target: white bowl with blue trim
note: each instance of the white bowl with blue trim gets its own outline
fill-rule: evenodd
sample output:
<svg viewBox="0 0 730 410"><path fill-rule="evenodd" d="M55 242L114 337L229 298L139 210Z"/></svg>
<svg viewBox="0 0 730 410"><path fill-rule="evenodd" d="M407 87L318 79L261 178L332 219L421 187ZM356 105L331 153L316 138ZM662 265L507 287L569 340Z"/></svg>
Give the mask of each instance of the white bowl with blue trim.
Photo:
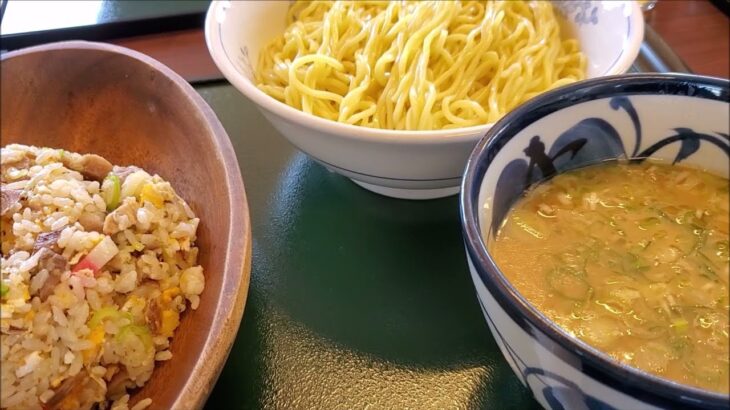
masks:
<svg viewBox="0 0 730 410"><path fill-rule="evenodd" d="M260 49L285 30L285 15L290 3L286 1L213 1L208 11L205 26L206 43L214 61L224 75L238 90L255 103L272 125L294 145L330 170L346 176L365 188L381 194L400 198L425 199L447 196L457 193L468 154L492 124L457 129L434 131L401 131L374 129L335 122L302 112L271 97L256 87L253 74ZM555 3L566 19L566 27L577 37L588 60L587 75L590 78L627 72L638 54L644 31L644 21L638 3L629 1L573 1Z"/></svg>
<svg viewBox="0 0 730 410"><path fill-rule="evenodd" d="M530 388L535 398L543 407L553 409L583 409L730 408L730 397L663 379L611 359L608 355L569 335L526 301L505 278L487 250L485 238L492 239L509 209L531 184L567 170L617 158L657 158L701 168L728 178L730 164L730 80L676 74L635 74L588 80L546 93L515 109L494 125L470 156L465 172L461 195L461 217L469 266L480 304L490 329L505 358L522 383Z"/></svg>

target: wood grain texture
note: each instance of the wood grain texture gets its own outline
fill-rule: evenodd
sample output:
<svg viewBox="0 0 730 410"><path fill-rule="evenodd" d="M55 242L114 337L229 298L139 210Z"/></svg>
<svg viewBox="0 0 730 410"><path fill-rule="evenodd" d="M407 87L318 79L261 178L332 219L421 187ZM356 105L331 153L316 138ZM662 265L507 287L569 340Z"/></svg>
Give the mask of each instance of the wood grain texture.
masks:
<svg viewBox="0 0 730 410"><path fill-rule="evenodd" d="M646 14L648 24L652 26L656 31L695 73L722 77L726 78L730 77L730 25L728 17L707 0L659 0L655 8Z"/></svg>
<svg viewBox="0 0 730 410"><path fill-rule="evenodd" d="M160 61L174 70L189 82L202 81L224 78L208 53L203 30L201 29L177 31L162 34L134 37L110 41L112 43L142 52Z"/></svg>
<svg viewBox="0 0 730 410"><path fill-rule="evenodd" d="M2 99L0 119L2 144L19 143L53 147L84 153L96 153L119 165L135 164L168 180L193 209L201 221L198 231L199 262L204 268L206 284L198 310L187 310L171 343L173 359L158 364L150 381L132 397L134 401L151 396L154 409L185 409L202 407L218 376L232 345L241 320L249 283L251 251L251 234L247 201L236 157L226 133L213 112L191 86L173 72L156 61L130 50L106 44L82 42L63 42L3 54L1 65Z"/></svg>

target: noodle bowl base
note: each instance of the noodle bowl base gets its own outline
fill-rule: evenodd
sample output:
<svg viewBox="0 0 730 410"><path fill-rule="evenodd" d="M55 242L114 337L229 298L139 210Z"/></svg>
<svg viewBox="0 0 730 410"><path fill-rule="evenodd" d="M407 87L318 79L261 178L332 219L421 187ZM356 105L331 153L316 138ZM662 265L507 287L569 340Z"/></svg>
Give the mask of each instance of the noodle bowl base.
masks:
<svg viewBox="0 0 730 410"><path fill-rule="evenodd" d="M261 91L254 82L254 72L260 49L285 30L285 16L290 2L247 2L213 1L206 17L206 42L216 64L228 80L242 93L256 104L261 112L277 130L295 146L332 171L347 177L369 190L392 197L414 199L427 199L448 196L458 192L460 179L469 154L477 142L490 128L491 124L462 128L431 131L400 131L368 128L335 122L302 112L279 101ZM597 15L596 23L582 24L574 18L583 10L567 11L567 25L579 41L588 61L587 78L626 72L637 55L643 36L643 19L639 7L632 2L591 2L590 15Z"/></svg>
<svg viewBox="0 0 730 410"><path fill-rule="evenodd" d="M456 195L459 191L459 186L438 189L418 190L399 189L370 184L353 179L350 179L355 183L363 188L382 195L396 198L407 199L412 199L416 200L441 198Z"/></svg>

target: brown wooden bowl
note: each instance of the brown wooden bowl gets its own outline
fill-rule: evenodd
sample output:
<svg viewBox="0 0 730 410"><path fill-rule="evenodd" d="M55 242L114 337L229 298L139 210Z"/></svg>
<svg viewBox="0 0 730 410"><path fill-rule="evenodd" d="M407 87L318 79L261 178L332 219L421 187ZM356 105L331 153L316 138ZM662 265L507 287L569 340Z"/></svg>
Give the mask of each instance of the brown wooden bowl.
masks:
<svg viewBox="0 0 730 410"><path fill-rule="evenodd" d="M247 202L237 160L227 135L214 113L190 85L166 66L138 52L107 44L74 41L43 45L4 54L1 59L1 99L0 136L2 145L13 143L61 148L81 153L100 154L116 165L137 165L168 180L201 219L198 233L199 261L204 268L206 284L198 310L185 312L171 344L172 360L158 363L152 377L145 386L132 394L132 403L147 397L153 398L152 408L167 409L199 408L203 406L224 364L235 338L243 313L250 278L251 232Z"/></svg>

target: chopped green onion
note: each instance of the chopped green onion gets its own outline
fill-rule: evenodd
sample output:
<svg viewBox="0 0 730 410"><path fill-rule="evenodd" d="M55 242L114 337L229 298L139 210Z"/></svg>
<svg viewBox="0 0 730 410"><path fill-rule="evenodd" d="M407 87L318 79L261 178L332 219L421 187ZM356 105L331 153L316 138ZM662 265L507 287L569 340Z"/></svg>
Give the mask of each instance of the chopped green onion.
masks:
<svg viewBox="0 0 730 410"><path fill-rule="evenodd" d="M0 283L0 297L3 297L9 292L10 288L9 286L3 283Z"/></svg>
<svg viewBox="0 0 730 410"><path fill-rule="evenodd" d="M547 276L547 282L554 291L565 298L578 301L586 300L592 288L584 278L585 274L582 272L578 272L572 269L560 268L556 268L549 272Z"/></svg>
<svg viewBox="0 0 730 410"><path fill-rule="evenodd" d="M687 320L683 318L679 318L679 319L674 320L671 326L676 332L681 333L685 333L688 329L689 324Z"/></svg>
<svg viewBox="0 0 730 410"><path fill-rule="evenodd" d="M649 217L644 219L639 223L639 227L644 230L647 230L649 227L658 225L662 222L659 218L655 217Z"/></svg>
<svg viewBox="0 0 730 410"><path fill-rule="evenodd" d="M125 318L130 322L134 321L132 315L128 312L120 312L117 308L113 307L104 307L94 312L93 316L88 323L88 328L95 328L105 320L108 319L118 319Z"/></svg>
<svg viewBox="0 0 730 410"><path fill-rule="evenodd" d="M153 348L153 342L151 334L147 326L141 325L127 325L122 328L116 338L117 342L122 342L126 339L133 335L140 339L147 350L148 349Z"/></svg>
<svg viewBox="0 0 730 410"><path fill-rule="evenodd" d="M651 267L646 259L636 254L630 252L624 253L620 253L613 251L611 253L614 258L608 259L608 267L616 273L628 275L634 275L649 270Z"/></svg>
<svg viewBox="0 0 730 410"><path fill-rule="evenodd" d="M719 277L713 268L707 264L702 264L701 267L702 271L701 275L706 277L714 281Z"/></svg>
<svg viewBox="0 0 730 410"><path fill-rule="evenodd" d="M112 211L118 207L120 202L121 184L120 180L118 176L113 174L109 174L104 180L102 186L102 195L106 204L108 213Z"/></svg>
<svg viewBox="0 0 730 410"><path fill-rule="evenodd" d="M729 243L730 242L722 240L724 241L718 241L715 246L716 248L716 255L721 258L726 259L727 259L729 255L730 255L728 251L729 249Z"/></svg>

